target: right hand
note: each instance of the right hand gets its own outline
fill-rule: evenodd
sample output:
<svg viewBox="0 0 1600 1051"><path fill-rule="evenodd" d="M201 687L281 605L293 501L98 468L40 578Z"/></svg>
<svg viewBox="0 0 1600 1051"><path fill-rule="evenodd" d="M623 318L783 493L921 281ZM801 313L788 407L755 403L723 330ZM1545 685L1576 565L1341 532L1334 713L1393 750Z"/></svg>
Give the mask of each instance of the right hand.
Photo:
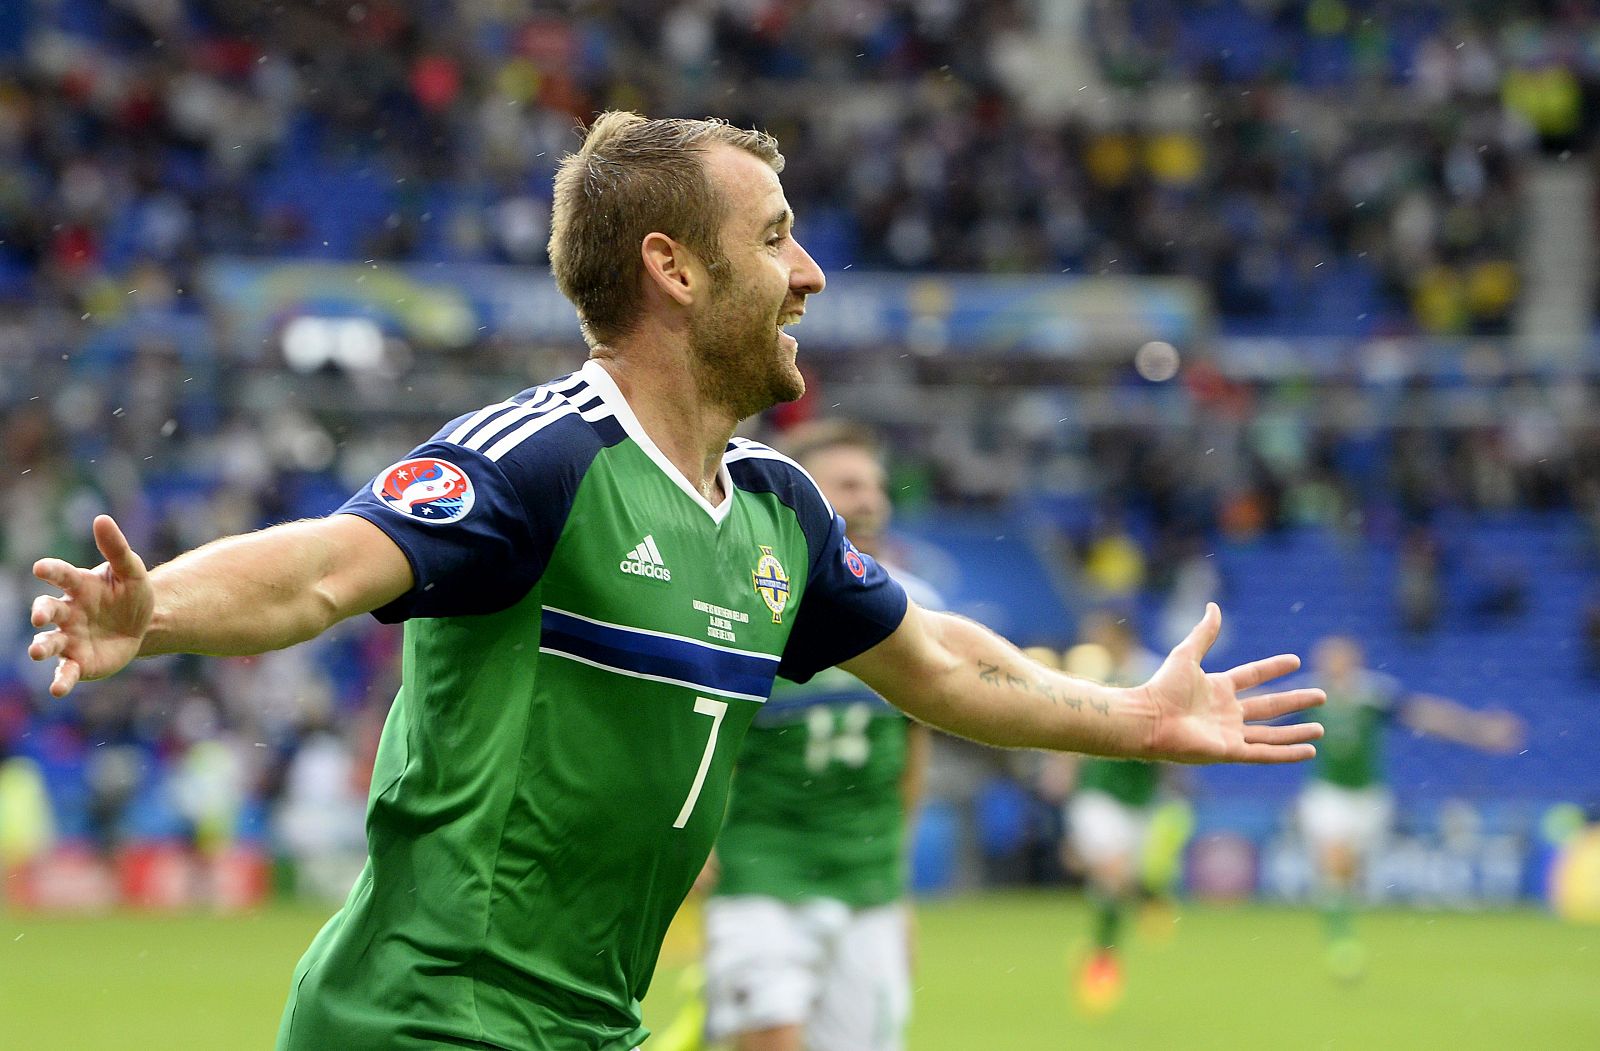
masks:
<svg viewBox="0 0 1600 1051"><path fill-rule="evenodd" d="M32 603L31 622L35 629L55 626L37 633L27 652L34 661L58 660L49 691L56 698L65 697L79 682L106 678L124 667L138 655L154 615L154 589L145 566L110 515L100 515L93 522L95 544L106 561L93 569L79 568L57 558L40 559L33 567L34 576L64 592L63 597L39 596Z"/></svg>

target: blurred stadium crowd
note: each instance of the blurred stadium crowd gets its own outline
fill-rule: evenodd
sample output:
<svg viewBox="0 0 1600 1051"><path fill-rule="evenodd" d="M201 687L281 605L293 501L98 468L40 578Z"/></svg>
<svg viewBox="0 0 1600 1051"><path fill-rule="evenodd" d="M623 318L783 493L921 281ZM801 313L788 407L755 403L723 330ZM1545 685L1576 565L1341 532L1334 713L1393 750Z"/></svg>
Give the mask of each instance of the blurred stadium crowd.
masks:
<svg viewBox="0 0 1600 1051"><path fill-rule="evenodd" d="M1513 200L1521 160L1540 151L1567 151L1593 134L1600 81L1600 18L1588 4L1253 0L1198 4L908 0L873 3L715 2L521 5L500 0L368 0L271 5L248 0L67 0L48 6L15 4L0 112L0 289L95 311L130 284L148 304L191 288L191 265L206 253L543 262L550 176L578 121L600 108L723 115L776 132L790 160L785 182L811 248L825 267L1190 274L1212 287L1224 316L1284 328L1339 315L1364 331L1501 332L1517 292Z"/></svg>
<svg viewBox="0 0 1600 1051"><path fill-rule="evenodd" d="M663 115L716 113L778 134L801 237L826 269L1188 275L1208 290L1225 334L1488 337L1506 332L1518 300L1517 191L1530 162L1586 150L1600 123L1600 11L1586 4L1310 0L786 3L774 0L532 5L503 0L369 0L269 5L250 0L0 2L0 443L0 607L0 757L29 756L43 770L58 835L110 849L133 840L266 838L305 857L359 851L364 773L398 675L398 633L362 619L298 649L257 659L164 658L53 703L23 655L30 561L45 553L85 562L92 514L111 509L152 563L222 534L329 509L443 418L314 412L240 382L258 358L196 351L229 344L196 270L215 256L543 265L550 176L579 119L611 106ZM1420 635L1438 630L1451 563L1450 525L1484 512L1555 512L1578 520L1591 574L1600 536L1600 442L1591 383L1526 370L1490 341L1431 371L1384 367L1381 349L1332 378L1237 379L1192 358L1156 408L1186 422L1090 424L995 452L1017 472L908 433L900 471L942 504L1002 503L1039 488L1042 468L1081 479L1062 520L1081 597L1147 604L1221 588L1211 549L1317 526L1399 548L1395 623ZM565 370L580 349L483 345L481 359L516 381ZM1481 581L1485 606L1525 602L1531 567L1511 561ZM1600 674L1600 594L1569 627ZM1110 391L1141 383L1127 368L1099 378ZM1466 407L1464 426L1435 427L1442 411Z"/></svg>

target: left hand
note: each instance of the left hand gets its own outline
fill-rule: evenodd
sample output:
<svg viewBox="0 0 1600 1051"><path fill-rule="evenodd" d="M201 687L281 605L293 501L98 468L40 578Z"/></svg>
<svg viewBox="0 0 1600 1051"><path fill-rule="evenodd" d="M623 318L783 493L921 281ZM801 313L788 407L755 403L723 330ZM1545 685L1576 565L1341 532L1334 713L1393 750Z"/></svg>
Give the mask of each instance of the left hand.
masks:
<svg viewBox="0 0 1600 1051"><path fill-rule="evenodd" d="M1200 663L1219 635L1222 615L1217 604L1208 602L1205 615L1144 686L1138 688L1155 711L1149 758L1184 763L1287 763L1310 759L1317 753L1311 742L1323 736L1322 724L1250 725L1322 704L1326 696L1321 689L1303 688L1241 699L1237 694L1297 670L1301 660L1293 654L1283 654L1244 664L1223 672L1205 673Z"/></svg>
<svg viewBox="0 0 1600 1051"><path fill-rule="evenodd" d="M81 568L57 558L38 559L33 568L35 577L62 590L62 597L38 596L31 606L31 625L40 630L28 648L28 657L37 662L56 659L56 667L49 691L53 697L64 698L81 681L101 679L116 673L138 656L155 613L156 598L149 572L114 520L108 515L99 515L92 524L94 540L105 561L93 569Z"/></svg>

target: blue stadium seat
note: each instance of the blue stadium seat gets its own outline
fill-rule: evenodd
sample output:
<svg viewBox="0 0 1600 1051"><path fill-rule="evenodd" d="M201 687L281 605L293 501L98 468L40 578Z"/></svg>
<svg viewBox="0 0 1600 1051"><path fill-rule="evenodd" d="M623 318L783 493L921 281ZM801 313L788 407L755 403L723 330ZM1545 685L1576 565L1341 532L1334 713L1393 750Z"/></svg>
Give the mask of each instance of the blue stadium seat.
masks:
<svg viewBox="0 0 1600 1051"><path fill-rule="evenodd" d="M1395 730L1389 741L1389 766L1397 789L1406 799L1435 800L1456 796L1474 799L1600 799L1600 768L1586 758L1587 727L1600 707L1600 684L1585 674L1579 628L1583 609L1594 589L1594 574L1576 555L1582 548L1581 523L1566 514L1519 514L1464 528L1450 538L1459 556L1442 579L1446 605L1438 630L1418 639L1402 635L1394 604L1394 549L1380 545L1351 552L1340 537L1325 531L1302 531L1279 540L1225 545L1217 552L1227 588L1226 661L1287 648L1305 654L1318 638L1333 631L1354 634L1366 645L1370 664L1398 677L1408 689L1449 696L1473 707L1508 707L1528 722L1529 742L1524 756L1491 756ZM1526 611L1501 618L1476 617L1464 606L1475 596L1476 576L1498 560L1509 561L1540 587L1530 589ZM1199 774L1207 789L1221 793L1275 791L1288 785L1288 775L1266 771L1217 768Z"/></svg>

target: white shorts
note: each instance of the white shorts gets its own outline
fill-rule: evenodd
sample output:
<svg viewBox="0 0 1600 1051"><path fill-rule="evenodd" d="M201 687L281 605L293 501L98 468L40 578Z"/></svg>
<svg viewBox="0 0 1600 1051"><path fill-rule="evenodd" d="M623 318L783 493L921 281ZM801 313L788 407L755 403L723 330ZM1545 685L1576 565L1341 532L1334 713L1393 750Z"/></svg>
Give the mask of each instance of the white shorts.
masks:
<svg viewBox="0 0 1600 1051"><path fill-rule="evenodd" d="M900 1051L911 1004L907 907L900 903L858 910L830 898L796 904L759 896L712 897L705 908L707 1029L712 1041L727 1040L736 1034L788 1025L803 1025L806 1051Z"/></svg>
<svg viewBox="0 0 1600 1051"><path fill-rule="evenodd" d="M1087 790L1075 794L1068 803L1068 830L1073 850L1087 865L1096 866L1118 860L1137 865L1149 831L1152 808L1130 806L1101 791Z"/></svg>
<svg viewBox="0 0 1600 1051"><path fill-rule="evenodd" d="M1376 847L1387 833L1393 814L1393 798L1386 788L1374 786L1363 789L1352 789L1313 780L1300 795L1297 805L1298 818L1302 834L1316 850L1342 846L1364 853Z"/></svg>

